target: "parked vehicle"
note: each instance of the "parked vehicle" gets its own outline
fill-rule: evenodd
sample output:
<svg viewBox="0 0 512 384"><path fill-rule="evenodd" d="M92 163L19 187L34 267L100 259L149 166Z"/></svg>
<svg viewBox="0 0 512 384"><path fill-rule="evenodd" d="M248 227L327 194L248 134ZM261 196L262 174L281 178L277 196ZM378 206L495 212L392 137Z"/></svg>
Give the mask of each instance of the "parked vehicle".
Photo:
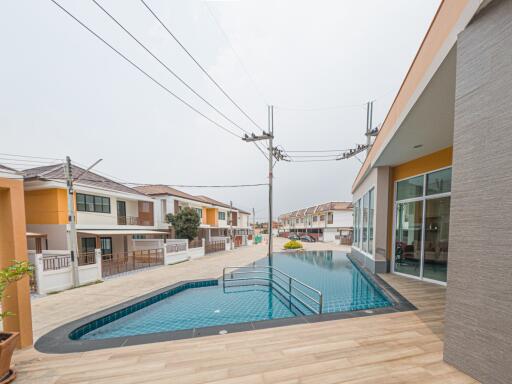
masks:
<svg viewBox="0 0 512 384"><path fill-rule="evenodd" d="M304 235L300 237L300 240L306 242L316 242L316 239L313 237L308 235Z"/></svg>
<svg viewBox="0 0 512 384"><path fill-rule="evenodd" d="M289 240L300 240L299 236L295 234L290 234L288 237Z"/></svg>

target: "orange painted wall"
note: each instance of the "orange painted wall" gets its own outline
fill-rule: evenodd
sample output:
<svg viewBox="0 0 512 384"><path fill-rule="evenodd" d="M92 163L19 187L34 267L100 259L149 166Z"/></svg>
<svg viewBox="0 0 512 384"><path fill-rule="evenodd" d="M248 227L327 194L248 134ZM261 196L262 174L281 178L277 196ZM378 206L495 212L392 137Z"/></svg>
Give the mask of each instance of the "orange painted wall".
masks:
<svg viewBox="0 0 512 384"><path fill-rule="evenodd" d="M202 217L201 222L202 224L206 224L207 222L207 209L203 207L202 210Z"/></svg>
<svg viewBox="0 0 512 384"><path fill-rule="evenodd" d="M388 205L391 209L388 209L388 228L390 228L388 238L388 260L392 259L393 220L394 210L395 182L399 180L411 177L441 168L447 167L452 165L453 147L449 147L426 156L408 162L395 167L391 168L390 173L389 198Z"/></svg>
<svg viewBox="0 0 512 384"><path fill-rule="evenodd" d="M28 261L26 235L25 211L23 179L16 179L0 178L0 269L12 265L13 260L20 261ZM20 332L19 347L25 347L31 345L33 341L29 278L26 277L8 287L2 301L2 310L12 312L16 315L3 318L3 330Z"/></svg>
<svg viewBox="0 0 512 384"><path fill-rule="evenodd" d="M215 208L207 208L206 211L206 224L213 226L218 226L218 210Z"/></svg>
<svg viewBox="0 0 512 384"><path fill-rule="evenodd" d="M452 146L442 150L397 166L393 168L392 180L395 181L410 177L444 167L450 166L452 164L453 150Z"/></svg>
<svg viewBox="0 0 512 384"><path fill-rule="evenodd" d="M66 190L54 188L55 189L49 189L29 191L25 191L25 200L26 220L27 224L67 224L68 222L67 197Z"/></svg>

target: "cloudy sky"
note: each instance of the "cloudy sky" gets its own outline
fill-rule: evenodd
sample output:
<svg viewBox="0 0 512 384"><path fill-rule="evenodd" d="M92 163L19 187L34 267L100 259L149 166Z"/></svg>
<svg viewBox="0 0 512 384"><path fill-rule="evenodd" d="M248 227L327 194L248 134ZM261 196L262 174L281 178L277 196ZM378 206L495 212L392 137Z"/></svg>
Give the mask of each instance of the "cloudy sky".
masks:
<svg viewBox="0 0 512 384"><path fill-rule="evenodd" d="M150 81L48 0L6 0L0 15L0 39L2 50L0 66L0 162L23 168L4 154L13 154L62 158L68 154L77 164L89 164L102 157L98 170L129 182L196 185L250 184L267 182L267 161L255 147L224 131L188 108ZM267 126L267 104L275 105L275 142L288 151L345 149L364 141L365 116L364 103L375 98L374 123L382 122L439 4L440 0L306 1L243 1L145 0L171 31L224 89L261 128ZM153 17L139 0L96 0L196 91L245 130L258 133L258 129L218 90ZM351 200L350 187L360 164L355 158L347 161L278 163L275 168L275 214L331 200ZM129 37L90 0L57 0L64 7L160 82L209 117L239 135L244 134L188 90ZM267 205L266 187L232 189L183 189L191 193L206 194L248 210L255 208L257 218L264 219Z"/></svg>

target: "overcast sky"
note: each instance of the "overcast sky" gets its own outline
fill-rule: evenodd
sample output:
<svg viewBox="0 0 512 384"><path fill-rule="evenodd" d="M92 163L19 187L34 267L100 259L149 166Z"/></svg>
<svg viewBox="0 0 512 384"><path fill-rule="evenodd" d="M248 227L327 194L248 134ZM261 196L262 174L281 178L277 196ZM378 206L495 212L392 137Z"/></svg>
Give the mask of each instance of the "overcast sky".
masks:
<svg viewBox="0 0 512 384"><path fill-rule="evenodd" d="M268 162L255 147L223 131L176 100L138 72L48 0L3 0L0 18L0 38L2 53L0 64L0 153L56 157L70 155L73 161L86 165L103 158L97 169L129 182L198 185L266 183ZM288 150L344 149L364 142L365 112L363 103L375 98L374 123L382 122L439 4L439 0L337 1L241 1L145 0L211 75L260 126L266 128L268 102L275 105L275 143ZM157 22L139 0L97 0L170 67L203 96L246 130L258 132L257 128L220 93ZM275 168L275 214L333 200L351 200L351 185L360 165L356 159L335 162L278 163ZM225 120L179 83L89 0L57 0L67 9L174 92L216 121L238 133L243 133ZM195 194L205 194L247 210L255 208L257 218L264 219L267 205L267 187L231 189L182 189ZM0 163L10 162L0 155Z"/></svg>

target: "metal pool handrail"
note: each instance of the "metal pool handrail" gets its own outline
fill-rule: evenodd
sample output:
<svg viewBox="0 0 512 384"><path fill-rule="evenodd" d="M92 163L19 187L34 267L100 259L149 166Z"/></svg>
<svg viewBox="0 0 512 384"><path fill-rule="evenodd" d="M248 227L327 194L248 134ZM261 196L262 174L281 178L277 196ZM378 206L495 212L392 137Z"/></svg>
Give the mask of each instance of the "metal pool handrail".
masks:
<svg viewBox="0 0 512 384"><path fill-rule="evenodd" d="M275 284L288 293L290 304L292 297L298 301L314 313L321 314L323 309L323 294L320 290L316 289L301 281L272 266L257 266L253 264L252 266L227 266L223 268L223 285L226 282L240 281L261 280L267 281L271 283ZM294 294L294 290L298 292L303 296L308 298L309 300L318 305L318 310L314 309L301 298ZM256 277L245 277L236 278L235 275L253 275L255 274L264 274L268 276ZM303 290L293 285L295 283L309 291L309 294ZM318 294L318 300L310 295L313 294ZM233 270L228 273L229 277L227 279L226 274L227 270ZM285 288L280 282L288 285ZM276 277L279 281L275 281ZM275 271L279 274L274 274Z"/></svg>

